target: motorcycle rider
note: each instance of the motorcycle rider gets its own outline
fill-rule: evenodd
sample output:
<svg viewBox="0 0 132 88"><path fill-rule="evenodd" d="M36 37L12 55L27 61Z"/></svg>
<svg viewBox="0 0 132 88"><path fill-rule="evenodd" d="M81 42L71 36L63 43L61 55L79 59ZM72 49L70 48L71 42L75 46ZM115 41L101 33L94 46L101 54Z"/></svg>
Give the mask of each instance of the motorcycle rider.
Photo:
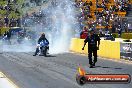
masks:
<svg viewBox="0 0 132 88"><path fill-rule="evenodd" d="M36 56L38 54L39 50L39 46L40 42L45 41L49 44L49 42L45 36L45 32L44 34L43 32L38 40L38 44L34 55L32 56ZM49 47L46 48L49 49ZM40 49L41 49L41 48L40 47Z"/></svg>

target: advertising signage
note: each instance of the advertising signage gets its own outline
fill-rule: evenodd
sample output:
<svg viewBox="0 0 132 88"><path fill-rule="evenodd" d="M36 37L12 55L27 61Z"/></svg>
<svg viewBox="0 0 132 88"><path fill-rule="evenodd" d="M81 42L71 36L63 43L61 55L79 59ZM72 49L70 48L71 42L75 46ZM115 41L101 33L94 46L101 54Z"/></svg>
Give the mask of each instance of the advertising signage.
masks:
<svg viewBox="0 0 132 88"><path fill-rule="evenodd" d="M120 53L121 59L123 59L132 60L132 43L128 43L124 42L122 44L121 42L120 49Z"/></svg>

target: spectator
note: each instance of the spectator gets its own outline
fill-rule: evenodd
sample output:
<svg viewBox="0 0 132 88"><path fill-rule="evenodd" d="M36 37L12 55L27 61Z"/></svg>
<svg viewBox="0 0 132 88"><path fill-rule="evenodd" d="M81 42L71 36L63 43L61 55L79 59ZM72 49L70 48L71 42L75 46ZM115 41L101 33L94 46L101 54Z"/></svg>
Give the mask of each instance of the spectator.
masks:
<svg viewBox="0 0 132 88"><path fill-rule="evenodd" d="M84 6L88 6L89 4L87 0L86 1L83 5Z"/></svg>
<svg viewBox="0 0 132 88"><path fill-rule="evenodd" d="M89 4L91 7L93 5L91 0Z"/></svg>
<svg viewBox="0 0 132 88"><path fill-rule="evenodd" d="M21 19L19 17L16 21L17 25L17 27L20 27L21 23Z"/></svg>
<svg viewBox="0 0 132 88"><path fill-rule="evenodd" d="M85 26L80 34L80 38L83 39L85 39L87 37L88 33L88 30Z"/></svg>
<svg viewBox="0 0 132 88"><path fill-rule="evenodd" d="M6 33L8 40L10 40L11 36L11 34L8 30Z"/></svg>
<svg viewBox="0 0 132 88"><path fill-rule="evenodd" d="M121 34L122 32L121 28L118 28L118 37L121 38Z"/></svg>
<svg viewBox="0 0 132 88"><path fill-rule="evenodd" d="M8 27L9 21L8 17L5 17L4 20L5 26Z"/></svg>
<svg viewBox="0 0 132 88"><path fill-rule="evenodd" d="M7 34L6 30L3 35L5 37Z"/></svg>
<svg viewBox="0 0 132 88"><path fill-rule="evenodd" d="M0 10L3 10L3 6L1 4L0 6Z"/></svg>
<svg viewBox="0 0 132 88"><path fill-rule="evenodd" d="M10 0L8 0L8 5L10 2Z"/></svg>

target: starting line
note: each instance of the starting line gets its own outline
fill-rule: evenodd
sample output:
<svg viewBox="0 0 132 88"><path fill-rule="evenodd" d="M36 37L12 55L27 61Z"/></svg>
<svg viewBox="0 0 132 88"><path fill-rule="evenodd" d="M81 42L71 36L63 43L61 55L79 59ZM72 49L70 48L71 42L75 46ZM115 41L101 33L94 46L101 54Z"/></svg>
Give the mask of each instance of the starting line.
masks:
<svg viewBox="0 0 132 88"><path fill-rule="evenodd" d="M0 88L19 88L10 80L1 72L0 73Z"/></svg>

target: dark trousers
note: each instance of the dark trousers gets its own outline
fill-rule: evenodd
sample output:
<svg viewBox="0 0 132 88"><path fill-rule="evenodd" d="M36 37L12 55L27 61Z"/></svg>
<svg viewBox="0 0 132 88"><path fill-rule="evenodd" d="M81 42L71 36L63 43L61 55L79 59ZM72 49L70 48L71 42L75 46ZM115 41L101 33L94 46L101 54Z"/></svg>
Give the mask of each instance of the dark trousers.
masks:
<svg viewBox="0 0 132 88"><path fill-rule="evenodd" d="M97 62L97 47L88 47L88 52L89 64L92 65L92 64ZM94 57L94 60L92 60L92 53Z"/></svg>
<svg viewBox="0 0 132 88"><path fill-rule="evenodd" d="M35 55L37 55L39 51L39 48L36 48Z"/></svg>

